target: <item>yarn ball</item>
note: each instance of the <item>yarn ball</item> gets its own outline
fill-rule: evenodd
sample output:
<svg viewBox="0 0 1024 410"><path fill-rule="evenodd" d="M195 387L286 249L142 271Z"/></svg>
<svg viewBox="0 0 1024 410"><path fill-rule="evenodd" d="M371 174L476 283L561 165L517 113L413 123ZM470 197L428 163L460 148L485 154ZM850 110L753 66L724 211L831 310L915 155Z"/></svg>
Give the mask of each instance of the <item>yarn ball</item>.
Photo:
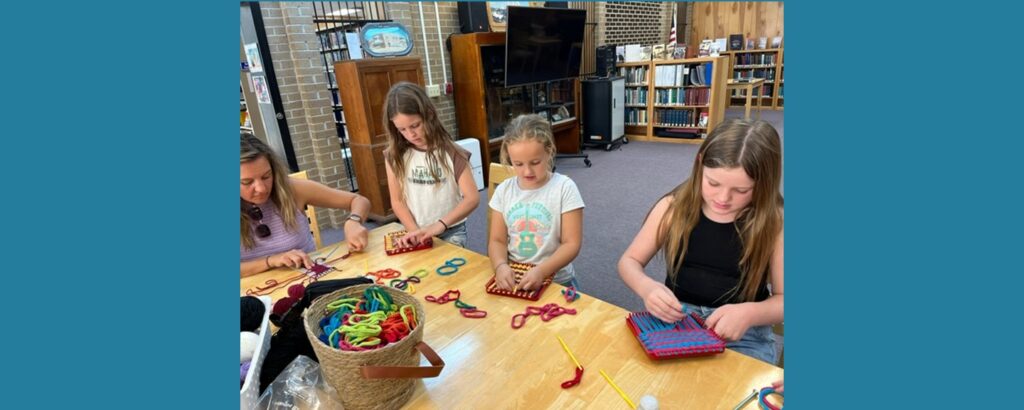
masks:
<svg viewBox="0 0 1024 410"><path fill-rule="evenodd" d="M289 287L287 291L289 297L293 299L294 301L298 301L302 299L305 291L305 287L301 284L296 284Z"/></svg>
<svg viewBox="0 0 1024 410"><path fill-rule="evenodd" d="M272 309L272 313L276 315L283 315L296 303L296 299L289 297L284 298L280 299L274 304Z"/></svg>
<svg viewBox="0 0 1024 410"><path fill-rule="evenodd" d="M240 369L241 383L244 387L244 383L246 379L247 374L251 366L251 361L246 361L241 364Z"/></svg>
<svg viewBox="0 0 1024 410"><path fill-rule="evenodd" d="M261 338L256 333L250 332L240 332L240 363L250 361L255 353L258 344Z"/></svg>
<svg viewBox="0 0 1024 410"><path fill-rule="evenodd" d="M251 296L243 296L241 299L241 327L240 331L254 331L258 329L262 323L266 308L264 303L258 298Z"/></svg>
<svg viewBox="0 0 1024 410"><path fill-rule="evenodd" d="M644 395L641 399L637 408L639 410L659 410L659 404L656 398L650 395Z"/></svg>

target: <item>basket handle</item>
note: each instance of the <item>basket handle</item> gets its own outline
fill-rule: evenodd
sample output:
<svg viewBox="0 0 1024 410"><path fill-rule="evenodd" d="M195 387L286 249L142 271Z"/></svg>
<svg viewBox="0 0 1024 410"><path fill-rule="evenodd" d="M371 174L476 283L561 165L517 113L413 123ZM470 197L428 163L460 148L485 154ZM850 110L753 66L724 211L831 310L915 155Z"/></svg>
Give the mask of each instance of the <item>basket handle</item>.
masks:
<svg viewBox="0 0 1024 410"><path fill-rule="evenodd" d="M425 343L421 341L414 346L433 365L428 367L412 366L361 366L362 377L368 379L391 378L430 378L438 376L444 368L445 363L435 351Z"/></svg>

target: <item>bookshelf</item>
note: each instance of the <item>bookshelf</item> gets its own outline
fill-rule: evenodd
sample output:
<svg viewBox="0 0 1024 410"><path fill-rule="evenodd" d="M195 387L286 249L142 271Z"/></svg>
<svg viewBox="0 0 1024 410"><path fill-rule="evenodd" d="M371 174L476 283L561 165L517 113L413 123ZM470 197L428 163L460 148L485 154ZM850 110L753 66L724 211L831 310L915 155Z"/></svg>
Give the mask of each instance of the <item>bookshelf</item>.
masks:
<svg viewBox="0 0 1024 410"><path fill-rule="evenodd" d="M720 56L685 59L676 59L621 63L617 65L620 75L626 78L625 117L626 136L632 140L699 144L703 142L703 137L723 120L727 97L726 88L730 58ZM686 138L679 134L695 135L699 138Z"/></svg>
<svg viewBox="0 0 1024 410"><path fill-rule="evenodd" d="M761 107L779 110L783 109L784 104L784 66L783 62L784 48L772 48L770 49L740 50L725 51L721 53L730 57L731 66L730 71L730 78L736 79L745 78L761 78L765 80L759 96ZM729 98L730 106L743 106L745 102L745 97L740 91L733 91Z"/></svg>

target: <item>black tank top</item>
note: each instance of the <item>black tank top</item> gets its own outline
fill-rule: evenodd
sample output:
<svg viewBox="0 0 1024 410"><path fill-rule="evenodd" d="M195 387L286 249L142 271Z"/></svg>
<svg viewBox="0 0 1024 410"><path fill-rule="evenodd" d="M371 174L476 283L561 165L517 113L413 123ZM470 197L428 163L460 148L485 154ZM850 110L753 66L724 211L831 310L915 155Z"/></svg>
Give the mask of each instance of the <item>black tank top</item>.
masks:
<svg viewBox="0 0 1024 410"><path fill-rule="evenodd" d="M698 223L690 235L689 246L674 284L670 278L666 277L665 284L675 295L681 301L699 306L716 307L726 304L740 302L739 294L730 293L739 282L741 276L739 262L742 256L742 246L735 223L717 223L707 218L702 211ZM756 295L755 301L763 301L769 297L767 286L767 274Z"/></svg>

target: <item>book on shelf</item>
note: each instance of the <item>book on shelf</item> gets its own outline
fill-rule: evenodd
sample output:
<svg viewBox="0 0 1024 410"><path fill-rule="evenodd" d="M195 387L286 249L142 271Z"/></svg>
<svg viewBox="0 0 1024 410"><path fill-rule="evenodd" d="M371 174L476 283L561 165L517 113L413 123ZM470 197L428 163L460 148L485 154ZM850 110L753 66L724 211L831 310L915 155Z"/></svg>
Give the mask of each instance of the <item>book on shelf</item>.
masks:
<svg viewBox="0 0 1024 410"><path fill-rule="evenodd" d="M710 56L711 47L714 41L709 39L705 39L701 41L699 47L699 51L698 55L701 57Z"/></svg>
<svg viewBox="0 0 1024 410"><path fill-rule="evenodd" d="M640 60L638 61L650 61L652 58L652 46L647 45L649 46L642 46L640 49Z"/></svg>
<svg viewBox="0 0 1024 410"><path fill-rule="evenodd" d="M759 37L758 44L758 49L766 49L767 45L767 37Z"/></svg>
<svg viewBox="0 0 1024 410"><path fill-rule="evenodd" d="M625 62L627 61L625 57L625 46L616 46L615 49L616 58L616 62L619 63Z"/></svg>
<svg viewBox="0 0 1024 410"><path fill-rule="evenodd" d="M714 42L711 49L711 56L718 56L722 52L727 51L728 43L727 38L717 38Z"/></svg>
<svg viewBox="0 0 1024 410"><path fill-rule="evenodd" d="M672 55L672 59L682 59L686 57L687 49L687 44L677 44L673 50Z"/></svg>
<svg viewBox="0 0 1024 410"><path fill-rule="evenodd" d="M699 127L703 128L707 127L708 123L709 113L706 111L700 113L700 119L698 123Z"/></svg>
<svg viewBox="0 0 1024 410"><path fill-rule="evenodd" d="M743 34L733 34L729 36L729 50L742 50L743 46Z"/></svg>
<svg viewBox="0 0 1024 410"><path fill-rule="evenodd" d="M772 48L780 48L782 45L782 36L777 36L772 38Z"/></svg>
<svg viewBox="0 0 1024 410"><path fill-rule="evenodd" d="M666 58L665 53L665 44L659 44L652 47L652 58L656 60L662 60Z"/></svg>
<svg viewBox="0 0 1024 410"><path fill-rule="evenodd" d="M749 39L746 39L746 45L744 49L747 50L754 50L755 48L755 39L751 38L747 38Z"/></svg>
<svg viewBox="0 0 1024 410"><path fill-rule="evenodd" d="M624 50L625 62L636 62L643 61L641 57L641 46L638 44L624 46Z"/></svg>

